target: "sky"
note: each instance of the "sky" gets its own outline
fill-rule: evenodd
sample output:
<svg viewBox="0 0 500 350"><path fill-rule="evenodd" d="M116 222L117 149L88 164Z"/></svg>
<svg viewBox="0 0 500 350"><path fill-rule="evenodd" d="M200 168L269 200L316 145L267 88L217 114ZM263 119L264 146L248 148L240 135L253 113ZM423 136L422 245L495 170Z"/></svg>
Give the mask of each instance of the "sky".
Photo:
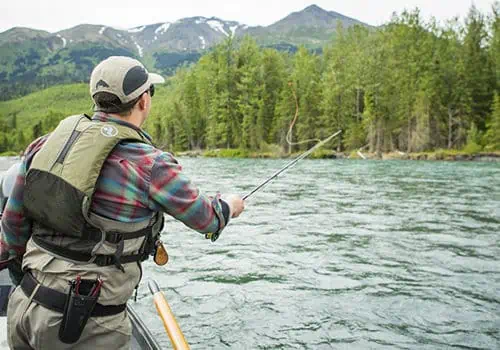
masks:
<svg viewBox="0 0 500 350"><path fill-rule="evenodd" d="M328 11L334 11L372 25L381 25L389 20L393 12L400 12L405 9L419 8L424 18L436 17L441 22L456 16L465 17L472 3L483 13L490 13L494 0L353 0L345 1L323 0L282 0L278 1L266 0L227 1L217 0L141 0L35 0L0 0L0 32L15 27L26 27L54 32L72 27L79 24L97 24L121 28L129 28L141 25L163 22L173 22L181 18L198 16L209 17L213 16L225 20L231 20L252 26L258 25L267 26L283 18L292 12L300 11L313 3Z"/></svg>

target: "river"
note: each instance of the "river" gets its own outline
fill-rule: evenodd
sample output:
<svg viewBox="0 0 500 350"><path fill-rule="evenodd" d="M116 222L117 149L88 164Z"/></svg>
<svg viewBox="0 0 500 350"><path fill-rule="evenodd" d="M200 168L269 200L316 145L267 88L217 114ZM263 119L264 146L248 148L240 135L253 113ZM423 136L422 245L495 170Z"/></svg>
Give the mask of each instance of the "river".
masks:
<svg viewBox="0 0 500 350"><path fill-rule="evenodd" d="M162 268L149 261L144 264L144 282L152 277L161 285L192 349L424 349L500 349L500 163L457 162L331 160L304 160L248 200L245 212L231 223L214 244L169 217L163 237L170 255L170 263ZM233 192L244 194L288 161L281 160L180 158L186 172L206 194ZM154 333L167 348L169 344L145 283L139 288L137 308ZM0 168L5 170L7 162L2 160Z"/></svg>

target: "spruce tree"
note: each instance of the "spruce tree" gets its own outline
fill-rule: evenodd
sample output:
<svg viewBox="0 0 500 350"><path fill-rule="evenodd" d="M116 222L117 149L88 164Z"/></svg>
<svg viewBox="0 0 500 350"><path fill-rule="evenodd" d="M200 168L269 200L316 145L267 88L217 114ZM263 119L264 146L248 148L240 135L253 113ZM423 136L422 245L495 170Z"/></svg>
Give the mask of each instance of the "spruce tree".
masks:
<svg viewBox="0 0 500 350"><path fill-rule="evenodd" d="M488 130L486 136L487 145L486 149L491 150L500 150L500 96L497 92L494 99L494 102L491 116Z"/></svg>

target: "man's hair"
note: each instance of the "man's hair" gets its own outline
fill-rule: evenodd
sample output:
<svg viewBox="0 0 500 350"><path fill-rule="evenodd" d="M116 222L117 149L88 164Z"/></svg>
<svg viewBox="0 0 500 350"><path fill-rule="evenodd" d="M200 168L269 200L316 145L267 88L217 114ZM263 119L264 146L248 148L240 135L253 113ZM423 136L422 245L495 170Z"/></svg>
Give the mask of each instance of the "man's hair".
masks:
<svg viewBox="0 0 500 350"><path fill-rule="evenodd" d="M107 113L114 113L119 115L125 117L130 115L132 110L137 102L140 98L135 99L125 104L123 104L117 96L111 93L105 92L100 92L95 94L93 98L96 106L95 111L101 111Z"/></svg>

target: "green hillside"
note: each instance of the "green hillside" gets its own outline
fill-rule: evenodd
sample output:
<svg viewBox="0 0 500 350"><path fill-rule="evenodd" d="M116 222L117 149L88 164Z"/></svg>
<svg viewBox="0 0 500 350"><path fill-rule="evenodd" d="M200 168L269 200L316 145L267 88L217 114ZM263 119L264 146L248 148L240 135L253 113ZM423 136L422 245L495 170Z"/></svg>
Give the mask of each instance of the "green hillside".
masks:
<svg viewBox="0 0 500 350"><path fill-rule="evenodd" d="M89 113L93 109L89 95L88 85L84 84L73 84L71 85L60 85L36 92L18 99L0 102L0 154L8 151L16 153L23 149L35 138L44 134L55 127L62 118L69 115L77 113Z"/></svg>
<svg viewBox="0 0 500 350"><path fill-rule="evenodd" d="M89 113L92 109L92 103L89 94L89 89L87 84L72 84L68 85L59 85L40 91L33 93L18 99L0 102L0 123L5 123L9 129L14 126L17 129L21 128L26 131L38 122L43 120L45 116L52 115L68 115L85 112Z"/></svg>
<svg viewBox="0 0 500 350"><path fill-rule="evenodd" d="M89 93L88 84L81 83L55 86L28 95L18 99L6 101L0 101L0 153L8 151L16 153L25 148L33 139L50 131L57 125L60 120L67 116L81 113L92 114L93 105ZM158 118L165 107L162 101L165 97L166 91L160 87L156 89L155 102L150 120Z"/></svg>

